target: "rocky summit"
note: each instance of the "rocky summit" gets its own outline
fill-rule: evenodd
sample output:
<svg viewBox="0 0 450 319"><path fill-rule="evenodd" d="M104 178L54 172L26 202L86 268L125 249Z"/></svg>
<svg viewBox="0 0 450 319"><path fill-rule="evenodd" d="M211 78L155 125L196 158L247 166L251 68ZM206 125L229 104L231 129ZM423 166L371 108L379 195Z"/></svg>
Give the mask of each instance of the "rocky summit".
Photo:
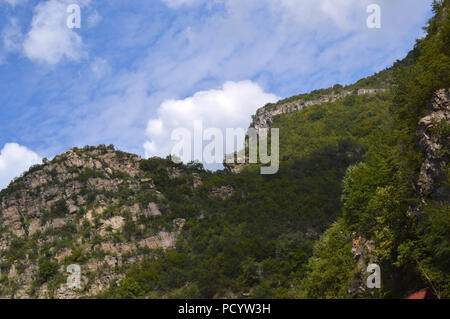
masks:
<svg viewBox="0 0 450 319"><path fill-rule="evenodd" d="M118 151L111 147L99 146L72 149L48 162L35 166L23 176L15 180L9 188L0 194L0 265L2 285L0 291L2 297L28 298L35 297L75 298L96 295L113 283L119 282L122 276L113 269L137 261L149 250L162 250L173 247L186 220L179 218L168 219L165 215L164 197L144 171L140 169L141 157ZM85 289L81 291L68 289L65 280L67 276L66 267L70 264L83 264L82 269ZM54 279L48 286L48 278Z"/></svg>

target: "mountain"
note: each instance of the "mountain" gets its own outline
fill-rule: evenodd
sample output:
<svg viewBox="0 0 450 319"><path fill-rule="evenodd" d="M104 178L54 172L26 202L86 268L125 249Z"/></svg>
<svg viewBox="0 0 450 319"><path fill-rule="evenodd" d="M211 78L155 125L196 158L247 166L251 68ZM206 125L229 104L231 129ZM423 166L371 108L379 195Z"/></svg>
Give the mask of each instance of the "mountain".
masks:
<svg viewBox="0 0 450 319"><path fill-rule="evenodd" d="M121 279L121 275L111 269L137 261L147 249L165 249L173 247L186 220L179 218L170 218L163 205L159 206L154 202L163 200L165 196L158 191L146 172L140 169L141 160L138 156L117 151L112 147L99 146L70 150L49 162L34 167L20 178L13 182L10 187L1 193L1 251L2 293L3 297L14 296L18 298L52 296L57 298L74 297L79 296L60 283L64 282L65 266L76 263L82 264L85 271L90 274L89 288L85 287L87 295L95 295L112 281Z"/></svg>
<svg viewBox="0 0 450 319"><path fill-rule="evenodd" d="M259 175L258 166L248 166L238 175L225 170L213 173L194 163L188 165L176 164L170 159L151 158L147 160L103 146L74 149L32 168L1 193L1 293L2 297L29 298L67 298L101 296L122 298L139 296L170 297L174 296L241 297L245 294L266 296L265 287L252 287L262 281L258 273L263 273L270 285L280 283L280 288L289 289L291 282L304 277L306 264L315 240L340 214L341 181L348 166L362 160L367 147L366 136L371 127L360 130L360 124L377 126L382 120L388 92L370 95L356 95L334 102L326 103L289 116L301 116L303 131L290 136L297 127L287 124L280 137L292 145L299 142L300 154L290 154L289 147L280 149L284 158L278 174L268 177ZM67 289L67 268L71 264L80 264L82 274L82 291ZM142 283L137 283L135 277L141 278ZM355 115L361 121L352 121ZM364 101L366 108L359 107Z"/></svg>
<svg viewBox="0 0 450 319"><path fill-rule="evenodd" d="M280 128L280 169L276 175L260 175L258 164L228 166L217 172L206 171L199 163L177 164L170 157L145 159L104 146L76 148L32 168L0 192L0 297L7 298L349 298L401 298L426 287L438 298L450 297L450 270L449 146L450 26L449 1L436 1L433 6L435 14L426 28L428 35L420 40L404 60L396 62L391 68L346 87L340 85L295 96L263 107L257 111L250 126ZM379 263L382 273L382 288L369 290L364 286L368 263ZM81 285L79 289L68 289L68 265L80 265Z"/></svg>

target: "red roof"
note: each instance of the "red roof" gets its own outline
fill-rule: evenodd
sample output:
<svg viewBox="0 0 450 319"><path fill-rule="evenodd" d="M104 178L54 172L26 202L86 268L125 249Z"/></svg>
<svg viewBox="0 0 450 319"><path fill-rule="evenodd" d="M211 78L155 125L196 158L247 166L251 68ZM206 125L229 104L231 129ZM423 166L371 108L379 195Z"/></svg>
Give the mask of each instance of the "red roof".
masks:
<svg viewBox="0 0 450 319"><path fill-rule="evenodd" d="M414 293L404 299L433 299L434 297L430 289L429 288L426 288Z"/></svg>

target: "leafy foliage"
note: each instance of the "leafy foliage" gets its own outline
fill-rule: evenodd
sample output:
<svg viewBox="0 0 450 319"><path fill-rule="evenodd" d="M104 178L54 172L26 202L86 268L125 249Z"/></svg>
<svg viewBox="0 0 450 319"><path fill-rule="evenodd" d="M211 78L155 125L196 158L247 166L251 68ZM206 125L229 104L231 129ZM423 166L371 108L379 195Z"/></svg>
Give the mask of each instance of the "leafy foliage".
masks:
<svg viewBox="0 0 450 319"><path fill-rule="evenodd" d="M389 111L393 119L392 130L386 132L370 145L365 162L349 168L343 183L343 214L346 227L362 236L375 239L376 254L380 259L383 271L390 274L383 278L383 292L385 296L401 297L424 287L431 287L436 297L448 297L450 278L448 271L448 261L450 257L448 246L450 209L448 200L440 203L430 200L423 202L412 186L416 183L423 157L416 147L416 132L418 120L426 114L432 94L438 89L447 88L450 83L450 52L449 48L450 28L449 1L435 1L433 7L435 14L425 29L428 33L427 37L418 41L414 49L409 55L406 63L397 63L395 67L395 82L392 102ZM436 126L442 141L448 140L448 132L445 123ZM448 153L448 144L442 143L441 157ZM342 278L341 285L346 285L346 278Z"/></svg>

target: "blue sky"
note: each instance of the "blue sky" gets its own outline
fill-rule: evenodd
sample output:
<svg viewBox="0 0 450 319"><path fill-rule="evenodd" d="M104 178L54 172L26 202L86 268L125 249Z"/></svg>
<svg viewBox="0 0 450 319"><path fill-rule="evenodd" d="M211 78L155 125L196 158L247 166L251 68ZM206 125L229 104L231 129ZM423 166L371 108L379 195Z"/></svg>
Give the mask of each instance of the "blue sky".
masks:
<svg viewBox="0 0 450 319"><path fill-rule="evenodd" d="M430 0L135 0L49 0L45 1L23 0L0 0L0 188L5 187L12 178L43 157L50 158L75 146L113 144L119 149L145 156L168 154L170 131L177 127L191 127L193 120L203 120L206 127L248 127L252 113L267 102L339 83L348 84L388 67L397 59L402 59L413 46L416 38L423 36L422 27L431 15ZM75 3L81 7L81 29L68 29L66 6ZM367 29L367 6L373 3L381 7L381 29Z"/></svg>

